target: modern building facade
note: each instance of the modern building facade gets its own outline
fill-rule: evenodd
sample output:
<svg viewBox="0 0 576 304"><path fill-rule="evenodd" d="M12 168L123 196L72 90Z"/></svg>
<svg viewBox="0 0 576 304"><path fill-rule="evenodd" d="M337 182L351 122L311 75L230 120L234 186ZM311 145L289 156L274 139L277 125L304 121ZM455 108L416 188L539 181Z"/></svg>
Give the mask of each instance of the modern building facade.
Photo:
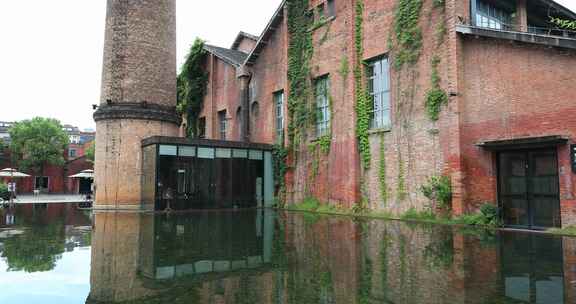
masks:
<svg viewBox="0 0 576 304"><path fill-rule="evenodd" d="M206 45L207 57L205 65L209 78L199 122L200 134L206 138L282 144L289 150L288 171L285 177L287 203L295 203L312 196L327 204L348 206L361 202L371 209L399 215L411 209L423 210L431 203L420 190L432 176L448 176L453 189L452 210L455 214L473 212L484 203L498 204L507 225L528 228L556 227L576 224L576 166L575 161L576 91L572 83L576 76L576 34L554 26L550 18L576 19L575 14L552 0L447 0L441 1L293 0L282 3L259 38L241 32L230 49Z"/></svg>

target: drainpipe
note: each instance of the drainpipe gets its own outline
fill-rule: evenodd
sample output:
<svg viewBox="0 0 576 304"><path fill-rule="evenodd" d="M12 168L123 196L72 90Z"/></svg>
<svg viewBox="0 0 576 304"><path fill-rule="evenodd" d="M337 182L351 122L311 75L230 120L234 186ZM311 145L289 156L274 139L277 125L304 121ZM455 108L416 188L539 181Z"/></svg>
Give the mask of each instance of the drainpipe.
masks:
<svg viewBox="0 0 576 304"><path fill-rule="evenodd" d="M528 31L528 27L527 6L526 0L517 0L516 3L516 22L517 30L522 32L526 32Z"/></svg>
<svg viewBox="0 0 576 304"><path fill-rule="evenodd" d="M245 66L242 66L237 69L237 76L239 80L240 86L240 99L242 120L241 131L241 141L246 142L250 142L250 114L249 108L250 104L249 95L249 86L252 76L251 74Z"/></svg>

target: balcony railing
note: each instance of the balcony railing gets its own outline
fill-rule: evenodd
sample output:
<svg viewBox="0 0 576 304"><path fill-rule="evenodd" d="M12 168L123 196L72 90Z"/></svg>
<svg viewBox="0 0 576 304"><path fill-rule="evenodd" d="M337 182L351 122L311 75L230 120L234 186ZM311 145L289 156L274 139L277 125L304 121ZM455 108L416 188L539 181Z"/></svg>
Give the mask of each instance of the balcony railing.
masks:
<svg viewBox="0 0 576 304"><path fill-rule="evenodd" d="M461 20L460 24L464 25L486 29L498 31L516 32L533 34L540 35L560 37L567 38L576 39L576 31L557 28L555 27L543 27L531 26L529 25L527 29L521 29L518 24L511 24L500 22L495 22L491 21L483 23L476 22L474 25L472 22L464 22Z"/></svg>

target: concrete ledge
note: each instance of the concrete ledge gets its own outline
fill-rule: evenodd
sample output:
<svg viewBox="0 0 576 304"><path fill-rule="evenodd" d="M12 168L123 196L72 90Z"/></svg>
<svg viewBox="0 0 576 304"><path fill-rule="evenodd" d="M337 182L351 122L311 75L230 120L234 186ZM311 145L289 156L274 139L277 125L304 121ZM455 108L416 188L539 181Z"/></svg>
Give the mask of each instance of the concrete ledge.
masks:
<svg viewBox="0 0 576 304"><path fill-rule="evenodd" d="M113 212L122 211L131 211L144 212L153 211L154 209L152 205L132 204L128 205L104 205L100 204L98 205L94 204L93 206L93 210L96 211L115 211Z"/></svg>
<svg viewBox="0 0 576 304"><path fill-rule="evenodd" d="M469 35L508 40L527 43L570 49L576 49L576 39L558 36L544 35L536 34L525 32L508 31L500 30L496 30L466 25L457 25L455 31L464 35Z"/></svg>

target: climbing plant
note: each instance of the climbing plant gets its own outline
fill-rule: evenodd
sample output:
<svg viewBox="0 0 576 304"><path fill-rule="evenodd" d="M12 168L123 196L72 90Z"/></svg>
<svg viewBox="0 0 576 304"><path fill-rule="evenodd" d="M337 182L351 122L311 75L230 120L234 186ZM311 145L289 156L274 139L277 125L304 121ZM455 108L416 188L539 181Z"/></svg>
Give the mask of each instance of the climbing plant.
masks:
<svg viewBox="0 0 576 304"><path fill-rule="evenodd" d="M313 52L312 36L309 30L314 22L310 15L308 0L288 0L287 3L288 16L287 20L289 36L290 37L288 49L288 80L289 84L288 109L289 121L288 132L288 136L291 148L296 149L300 142L301 137L305 131L307 123L310 118L308 113L315 112L307 110L307 101L311 95L311 84L309 79L310 69L310 62Z"/></svg>
<svg viewBox="0 0 576 304"><path fill-rule="evenodd" d="M445 209L449 209L452 198L452 186L450 178L447 176L433 176L429 178L426 184L421 186L421 191L423 195L431 201L438 207Z"/></svg>
<svg viewBox="0 0 576 304"><path fill-rule="evenodd" d="M397 187L396 192L398 201L402 201L406 198L407 194L405 175L404 163L402 157L401 153L399 151L398 156L398 170L397 183Z"/></svg>
<svg viewBox="0 0 576 304"><path fill-rule="evenodd" d="M576 20L568 20L557 17L550 17L550 23L560 28L570 30L575 30L576 32Z"/></svg>
<svg viewBox="0 0 576 304"><path fill-rule="evenodd" d="M417 62L421 53L422 41L422 32L418 24L422 7L422 0L399 0L395 13L394 24L394 29L397 47L394 64L396 68L400 68L405 64L413 64Z"/></svg>
<svg viewBox="0 0 576 304"><path fill-rule="evenodd" d="M379 183L382 200L383 204L387 204L386 203L388 199L388 187L386 177L386 161L385 144L385 140L383 132L380 137L380 156L379 154L380 159L378 176L379 178Z"/></svg>
<svg viewBox="0 0 576 304"><path fill-rule="evenodd" d="M356 133L358 141L362 165L364 169L368 169L370 165L371 156L368 132L369 131L371 99L364 87L362 74L363 72L363 59L363 19L364 5L362 0L358 0L356 3L355 15L355 41L356 63L354 71L355 83L356 105L356 114L357 118L356 127Z"/></svg>
<svg viewBox="0 0 576 304"><path fill-rule="evenodd" d="M440 79L438 71L438 66L440 62L440 58L437 56L435 56L432 61L431 86L426 95L426 100L425 104L427 113L429 117L432 121L436 121L439 119L439 115L441 111L442 106L448 104L448 96L446 92L440 87Z"/></svg>
<svg viewBox="0 0 576 304"><path fill-rule="evenodd" d="M198 116L202 108L203 99L206 93L208 74L204 69L204 63L206 52L204 49L204 42L200 39L196 39L191 48L181 69L180 73L177 77L177 111L181 114L186 114L187 120L187 137L194 137L198 136L197 124Z"/></svg>
<svg viewBox="0 0 576 304"><path fill-rule="evenodd" d="M276 189L279 194L284 194L286 188L285 185L285 176L287 172L287 162L288 152L286 148L282 145L275 145L273 151L273 158L274 170Z"/></svg>

